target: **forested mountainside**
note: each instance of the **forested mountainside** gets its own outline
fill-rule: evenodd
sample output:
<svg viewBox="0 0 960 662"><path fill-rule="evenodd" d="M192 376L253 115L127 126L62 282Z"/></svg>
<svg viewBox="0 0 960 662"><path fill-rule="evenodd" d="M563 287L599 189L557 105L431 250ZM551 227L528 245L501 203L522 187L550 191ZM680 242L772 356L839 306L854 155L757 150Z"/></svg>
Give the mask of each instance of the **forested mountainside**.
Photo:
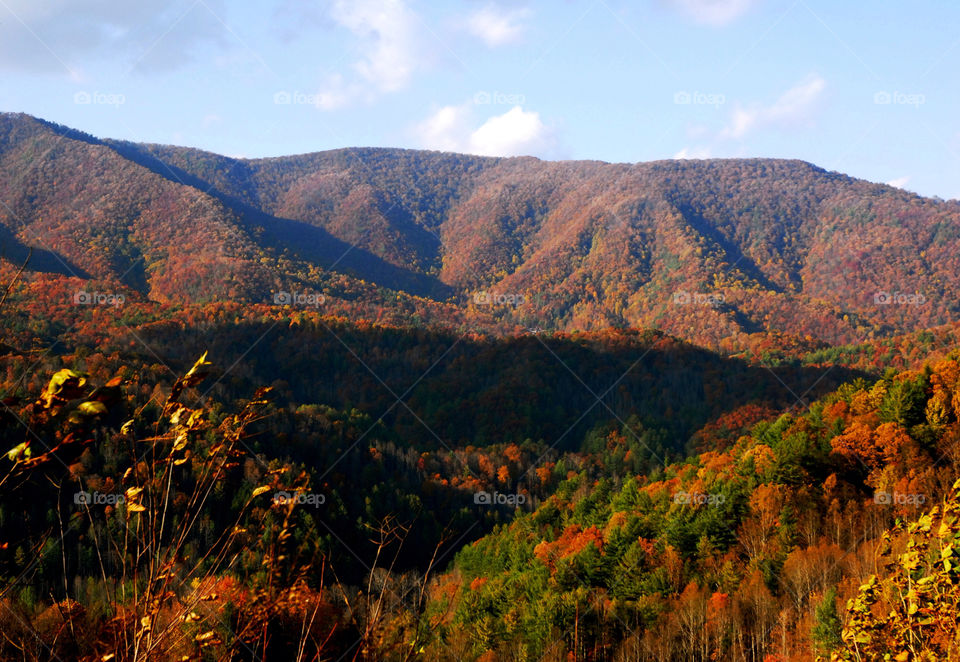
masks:
<svg viewBox="0 0 960 662"><path fill-rule="evenodd" d="M8 444L0 469L0 551L2 656L130 659L137 646L159 659L294 656L299 649L324 658L505 660L521 658L604 660L810 660L817 654L855 660L912 646L942 660L955 653L957 619L953 557L955 522L960 365L955 351L918 369L876 377L797 361L774 367L721 357L652 331L468 339L448 364L442 355L457 339L443 333L353 323L309 313L278 327L277 309L212 304L181 310L140 303L123 326L103 325L103 317L69 321L58 352L21 348L16 334L4 333L1 436ZM618 395L585 406L550 360L584 379L584 394L612 379ZM256 334L266 343L256 353L276 361L240 359L241 367L211 362L232 344L257 348ZM562 427L596 408L588 429L555 438L521 438L529 430ZM184 360L198 343L216 346L195 361ZM444 421L446 407L459 416L461 427ZM397 396L409 415L392 416Z"/></svg>
<svg viewBox="0 0 960 662"><path fill-rule="evenodd" d="M335 307L338 293L389 303L382 290L425 310L447 302L460 314L498 330L532 327L570 331L622 326L656 328L711 347L744 347L750 334L773 331L829 343L853 343L957 321L954 293L960 283L960 206L834 173L800 161L744 159L617 164L492 158L392 149L348 149L272 159L233 159L193 149L102 140L27 116L7 114L0 119L0 195L9 202L0 214L8 260L23 259L28 245L36 246L31 268L99 279L157 301L196 302L226 299L269 303L278 291L327 293Z"/></svg>
<svg viewBox="0 0 960 662"><path fill-rule="evenodd" d="M270 159L234 159L192 149L100 139L26 115L0 115L0 622L0 659L97 661L310 659L519 661L735 660L745 662L956 658L957 650L960 375L958 204L920 197L794 161L746 159L619 164L490 158L396 149L350 149Z"/></svg>
<svg viewBox="0 0 960 662"><path fill-rule="evenodd" d="M881 380L848 384L803 411L757 422L744 434L695 457L643 475L595 480L574 472L540 507L460 551L451 570L437 581L428 613L435 633L433 659L534 659L701 660L795 660L833 657L842 660L953 659L959 651L956 550L960 502L956 412L960 364L950 358ZM623 437L612 431L610 444L623 443Z"/></svg>

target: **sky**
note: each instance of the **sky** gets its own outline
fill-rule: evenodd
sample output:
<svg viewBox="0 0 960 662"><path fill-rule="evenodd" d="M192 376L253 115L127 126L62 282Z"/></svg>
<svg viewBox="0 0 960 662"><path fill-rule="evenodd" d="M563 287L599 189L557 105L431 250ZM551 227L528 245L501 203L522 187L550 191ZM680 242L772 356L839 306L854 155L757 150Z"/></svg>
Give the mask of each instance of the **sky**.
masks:
<svg viewBox="0 0 960 662"><path fill-rule="evenodd" d="M960 2L881 0L855 3L820 0L556 0L545 1L291 0L0 0L0 111L23 112L104 137L191 146L237 157L277 156L353 146L407 147L494 155L632 162L674 158L774 157L804 159L824 168L942 198L960 198Z"/></svg>

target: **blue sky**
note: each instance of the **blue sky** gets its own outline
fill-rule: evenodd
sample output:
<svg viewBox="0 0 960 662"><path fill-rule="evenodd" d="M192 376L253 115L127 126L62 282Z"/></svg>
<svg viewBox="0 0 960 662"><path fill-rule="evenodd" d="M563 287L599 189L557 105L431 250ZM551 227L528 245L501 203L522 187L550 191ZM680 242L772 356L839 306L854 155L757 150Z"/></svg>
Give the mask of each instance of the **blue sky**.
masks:
<svg viewBox="0 0 960 662"><path fill-rule="evenodd" d="M25 112L106 137L194 146L234 156L269 156L361 145L412 147L489 154L632 162L658 159L751 156L800 158L833 170L945 198L960 198L960 32L960 4L953 1L844 3L824 0L559 0L544 2L360 0L228 2L224 0L0 0L0 110Z"/></svg>

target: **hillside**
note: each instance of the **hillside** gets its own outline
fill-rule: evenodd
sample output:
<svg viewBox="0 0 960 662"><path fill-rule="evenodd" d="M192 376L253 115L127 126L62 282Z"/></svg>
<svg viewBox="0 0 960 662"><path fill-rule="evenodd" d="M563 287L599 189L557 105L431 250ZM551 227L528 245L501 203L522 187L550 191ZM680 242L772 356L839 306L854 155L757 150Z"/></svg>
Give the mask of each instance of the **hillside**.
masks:
<svg viewBox="0 0 960 662"><path fill-rule="evenodd" d="M72 305L70 280L54 289L50 281L23 284L11 293L0 336L9 345L40 354L50 346L58 351L46 367L53 371L65 361L78 370L97 371L104 381L125 366L148 368L162 380L207 350L226 371L211 394L226 403L264 386L274 386L273 401L281 406L322 405L362 411L390 428L392 441L426 452L532 441L562 451L578 451L590 429L629 420L662 436L655 455L634 453L637 467L685 452L688 440L700 427L747 404L777 410L801 405L842 383L871 373L836 365L830 370L792 360L775 366L719 354L657 331L613 330L572 333L544 333L502 337L440 328L408 328L405 319L374 323L309 310L293 314L281 307L232 303L174 306L132 300L119 307ZM34 365L33 352L7 357L11 380Z"/></svg>
<svg viewBox="0 0 960 662"><path fill-rule="evenodd" d="M434 634L431 655L436 659L511 659L524 653L548 659L714 660L807 660L832 653L844 660L891 659L909 649L919 659L953 659L957 652L956 566L952 563L960 498L956 481L960 365L954 356L880 381L844 386L796 415L785 415L756 423L729 448L716 448L661 470L620 480L572 476L539 508L463 549L450 570L435 584L429 611Z"/></svg>
<svg viewBox="0 0 960 662"><path fill-rule="evenodd" d="M907 580L874 564L884 530L946 497L957 472L960 378L956 352L917 370L877 377L791 361L772 368L712 353L656 332L615 331L499 338L351 322L309 312L290 317L282 308L229 303L182 307L134 301L122 313L39 301L28 283L4 304L4 338L12 342L0 358L0 437L8 444L0 458L0 624L7 635L0 657L36 645L28 659L101 659L148 634L157 658L293 655L299 646L333 658L363 650L362 659L404 659L412 640L421 659L497 660L532 654L550 659L764 659L786 649L796 661L831 651L856 660L852 638L874 631L871 650L889 650L888 627L865 612L844 611L844 598L897 609L897 602L860 586L872 572L888 587ZM57 335L46 350L17 346L27 332ZM905 533L892 530L893 554L900 553ZM939 605L940 626L950 626L949 605Z"/></svg>
<svg viewBox="0 0 960 662"><path fill-rule="evenodd" d="M383 301L383 288L425 310L447 302L473 323L501 331L529 327L572 331L620 326L656 328L710 347L743 349L749 334L778 332L831 344L855 343L959 320L954 294L960 281L960 204L923 198L891 187L857 180L798 161L744 159L618 164L491 158L391 149L348 149L272 159L233 159L193 149L102 140L26 116L4 115L0 117L0 195L9 205L0 210L5 258L17 262L34 245L33 270L96 278L160 302L247 301L268 303L277 291L327 292L335 312L338 291L349 290L351 299Z"/></svg>

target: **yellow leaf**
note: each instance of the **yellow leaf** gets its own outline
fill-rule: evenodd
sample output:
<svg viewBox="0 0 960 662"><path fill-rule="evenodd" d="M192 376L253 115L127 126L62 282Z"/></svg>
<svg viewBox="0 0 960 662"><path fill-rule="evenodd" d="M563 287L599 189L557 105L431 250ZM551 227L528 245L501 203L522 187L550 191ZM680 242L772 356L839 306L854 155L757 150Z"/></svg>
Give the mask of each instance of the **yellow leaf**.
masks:
<svg viewBox="0 0 960 662"><path fill-rule="evenodd" d="M77 394L71 394L69 390L75 391L83 387L86 383L86 377L80 373L67 369L62 369L53 375L42 396L45 401L45 407L49 408L53 402L64 390L68 390L67 396L72 397L77 397Z"/></svg>
<svg viewBox="0 0 960 662"><path fill-rule="evenodd" d="M903 553L900 558L900 563L903 568L907 570L914 570L920 565L920 558L918 552L914 551Z"/></svg>
<svg viewBox="0 0 960 662"><path fill-rule="evenodd" d="M127 505L127 511L135 513L145 511L146 509L145 507L139 504L132 503Z"/></svg>
<svg viewBox="0 0 960 662"><path fill-rule="evenodd" d="M188 386L192 386L200 382L206 376L206 372L204 369L212 365L206 361L206 359L208 352L204 352L200 358L186 374L182 381Z"/></svg>
<svg viewBox="0 0 960 662"><path fill-rule="evenodd" d="M82 414L88 416L92 416L107 413L107 407L102 402L96 401L89 401L81 403L77 408L77 411Z"/></svg>
<svg viewBox="0 0 960 662"><path fill-rule="evenodd" d="M16 446L7 452L8 459L15 462L19 459L29 459L31 456L31 451L29 447L30 442L26 441Z"/></svg>
<svg viewBox="0 0 960 662"><path fill-rule="evenodd" d="M188 371L187 376L195 374L201 367L212 365L206 361L208 354L206 350L201 356L195 363L193 367Z"/></svg>
<svg viewBox="0 0 960 662"><path fill-rule="evenodd" d="M215 634L213 630L200 634L195 637L195 641L200 642L208 640L213 638Z"/></svg>
<svg viewBox="0 0 960 662"><path fill-rule="evenodd" d="M252 499L266 492L270 491L271 487L272 486L266 485L255 488L252 494Z"/></svg>
<svg viewBox="0 0 960 662"><path fill-rule="evenodd" d="M183 412L188 410L184 406L179 406L170 416L170 422L174 425L179 425L180 421L180 417Z"/></svg>

